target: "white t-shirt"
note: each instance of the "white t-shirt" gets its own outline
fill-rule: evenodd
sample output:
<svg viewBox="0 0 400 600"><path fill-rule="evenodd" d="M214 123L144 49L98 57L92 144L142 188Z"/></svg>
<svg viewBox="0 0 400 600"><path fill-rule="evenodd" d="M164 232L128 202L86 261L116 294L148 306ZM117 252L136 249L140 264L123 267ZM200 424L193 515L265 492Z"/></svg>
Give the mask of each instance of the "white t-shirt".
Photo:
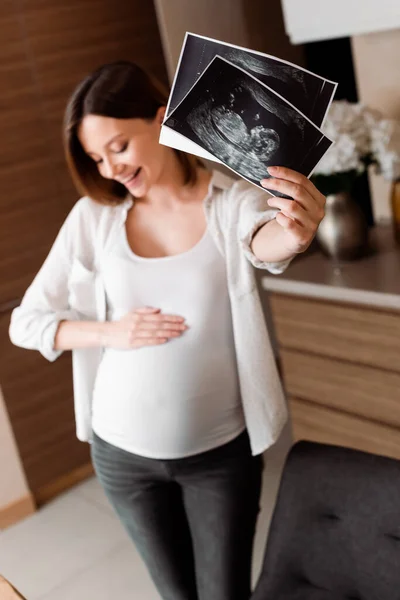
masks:
<svg viewBox="0 0 400 600"><path fill-rule="evenodd" d="M135 308L150 306L160 308L164 313L181 315L191 327L180 337L159 346L152 346L129 351L106 349L98 371L93 398L93 429L101 438L120 448L149 458L172 459L193 455L219 446L231 440L244 430L245 424L239 388L230 303L225 263L208 230L200 241L190 250L178 255L160 258L142 258L132 252L124 228L103 263L102 272L107 298L109 320L117 320Z"/></svg>

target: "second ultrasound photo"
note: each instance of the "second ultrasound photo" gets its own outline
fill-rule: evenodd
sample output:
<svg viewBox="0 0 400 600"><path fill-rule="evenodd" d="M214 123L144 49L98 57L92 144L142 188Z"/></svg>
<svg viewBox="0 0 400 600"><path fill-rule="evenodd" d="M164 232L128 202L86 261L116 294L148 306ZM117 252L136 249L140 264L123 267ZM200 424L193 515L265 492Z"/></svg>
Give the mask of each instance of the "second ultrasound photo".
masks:
<svg viewBox="0 0 400 600"><path fill-rule="evenodd" d="M283 98L241 69L217 55L192 89L163 124L202 147L238 174L252 183L260 187L260 180L269 176L266 167L276 165L286 166L308 176L332 143L312 122Z"/></svg>

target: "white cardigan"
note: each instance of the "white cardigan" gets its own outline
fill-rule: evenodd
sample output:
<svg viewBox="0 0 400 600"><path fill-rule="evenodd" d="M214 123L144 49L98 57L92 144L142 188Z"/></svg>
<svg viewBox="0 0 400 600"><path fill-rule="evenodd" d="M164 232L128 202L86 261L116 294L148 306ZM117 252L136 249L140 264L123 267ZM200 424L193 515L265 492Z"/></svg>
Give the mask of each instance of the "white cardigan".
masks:
<svg viewBox="0 0 400 600"><path fill-rule="evenodd" d="M277 211L268 207L266 193L242 180L236 181L215 170L204 205L208 226L218 248L226 260L228 285L232 311L233 327L242 401L253 454L261 453L276 441L287 419L286 404L258 293L254 270L251 265L267 269L272 273L281 273L290 261L274 264L261 263L250 250L251 239L259 227L275 217ZM13 343L24 348L38 350L51 362L62 353L53 349L55 334L60 320L93 320L104 321L106 317L106 299L101 273L102 258L124 226L126 215L133 202L130 198L118 206L104 206L86 197L78 201L66 219L44 264L25 294L21 304L11 313L10 338ZM102 354L102 348L73 349L73 371L74 397L77 437L82 441L91 441L91 403L96 373Z"/></svg>

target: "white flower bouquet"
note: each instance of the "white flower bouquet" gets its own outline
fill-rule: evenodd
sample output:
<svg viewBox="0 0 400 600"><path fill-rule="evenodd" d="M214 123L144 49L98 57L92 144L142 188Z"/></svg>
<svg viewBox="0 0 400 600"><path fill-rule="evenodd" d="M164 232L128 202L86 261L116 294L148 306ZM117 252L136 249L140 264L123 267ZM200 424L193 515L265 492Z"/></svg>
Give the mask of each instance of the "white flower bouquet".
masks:
<svg viewBox="0 0 400 600"><path fill-rule="evenodd" d="M335 142L324 156L313 173L312 180L322 193L326 195L343 191L351 191L357 177L361 174L372 164L388 180L396 180L400 178L400 123L394 120L386 119L377 111L371 109L360 103L350 103L346 101L334 101L331 106L323 128L327 136Z"/></svg>

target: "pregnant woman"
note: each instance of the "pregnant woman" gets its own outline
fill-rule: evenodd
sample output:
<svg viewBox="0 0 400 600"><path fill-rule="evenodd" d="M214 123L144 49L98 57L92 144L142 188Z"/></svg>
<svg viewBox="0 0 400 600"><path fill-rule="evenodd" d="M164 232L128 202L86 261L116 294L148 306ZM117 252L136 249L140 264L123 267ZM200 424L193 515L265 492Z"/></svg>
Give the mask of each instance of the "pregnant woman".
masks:
<svg viewBox="0 0 400 600"><path fill-rule="evenodd" d="M286 420L285 402L263 316L252 264L279 274L294 255L307 249L323 216L325 200L308 179L286 168L271 168L267 187L291 196L295 201L272 197L255 186L207 171L195 158L159 144L160 129L165 114L166 96L159 84L133 63L121 62L103 66L84 79L73 94L66 109L64 134L66 155L72 177L83 196L71 210L43 266L12 315L10 335L14 344L39 351L52 362L65 350L73 350L75 408L78 439L90 442L96 474L115 510L141 554L163 600L245 600L249 599L252 546L258 510L262 471L262 452L275 442Z"/></svg>

